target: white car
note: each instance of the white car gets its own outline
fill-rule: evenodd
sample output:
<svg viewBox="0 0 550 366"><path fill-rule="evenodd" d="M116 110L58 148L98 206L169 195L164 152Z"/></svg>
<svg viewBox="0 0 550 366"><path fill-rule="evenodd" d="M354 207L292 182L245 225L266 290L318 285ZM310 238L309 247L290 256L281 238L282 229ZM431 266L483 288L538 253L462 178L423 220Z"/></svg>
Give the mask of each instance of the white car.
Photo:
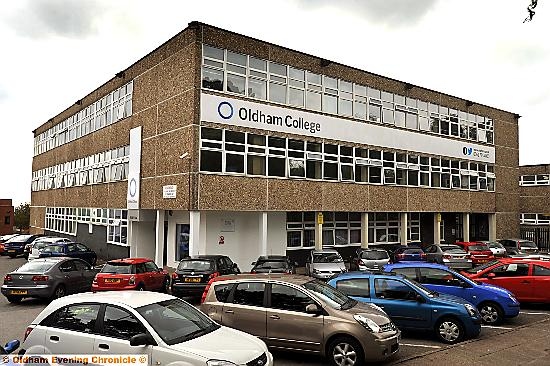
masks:
<svg viewBox="0 0 550 366"><path fill-rule="evenodd" d="M44 248L46 246L52 244L63 242L71 242L71 240L67 238L57 237L39 237L34 241L30 244L26 244L29 246L29 250L28 261L30 261L39 258L40 253ZM27 250L27 248L24 249Z"/></svg>
<svg viewBox="0 0 550 366"><path fill-rule="evenodd" d="M239 365L264 366L273 366L273 359L264 342L258 338L243 332L219 325L189 303L170 295L145 291L111 291L109 292L86 293L68 296L53 301L42 311L27 329L25 339L22 346L26 354L114 354L143 354L148 355L150 366L158 365L169 366L235 366Z"/></svg>

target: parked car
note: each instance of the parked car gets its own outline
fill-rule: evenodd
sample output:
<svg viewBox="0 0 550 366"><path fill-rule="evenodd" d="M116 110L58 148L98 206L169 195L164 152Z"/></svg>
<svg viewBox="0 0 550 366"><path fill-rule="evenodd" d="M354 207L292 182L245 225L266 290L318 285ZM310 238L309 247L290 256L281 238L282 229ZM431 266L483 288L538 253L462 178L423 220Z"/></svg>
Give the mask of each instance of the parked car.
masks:
<svg viewBox="0 0 550 366"><path fill-rule="evenodd" d="M24 249L26 244L33 242L37 238L44 235L39 234L37 235L18 235L7 240L4 244L4 250L10 258L14 258L20 255L24 255Z"/></svg>
<svg viewBox="0 0 550 366"><path fill-rule="evenodd" d="M480 282L498 286L506 289L513 293L516 298L521 302L544 303L550 303L550 261L533 260L517 258L502 258L474 268L463 273L471 279Z"/></svg>
<svg viewBox="0 0 550 366"><path fill-rule="evenodd" d="M500 243L497 241L480 241L480 243L486 244L492 252L496 259L497 258L503 257L507 256L507 252L505 247Z"/></svg>
<svg viewBox="0 0 550 366"><path fill-rule="evenodd" d="M0 236L0 255L5 256L3 255L7 255L7 252L5 252L4 247L4 243L8 240L14 237L20 235L18 234L6 234L8 235L4 235Z"/></svg>
<svg viewBox="0 0 550 366"><path fill-rule="evenodd" d="M296 274L296 269L297 263L292 261L286 256L268 255L270 256L260 256L257 261L252 263L253 267L251 270L251 273L277 273Z"/></svg>
<svg viewBox="0 0 550 366"><path fill-rule="evenodd" d="M59 257L57 258L37 259L26 263L14 271L7 274L4 278L4 283L1 288L2 294L12 303L18 303L24 298L30 297L35 298L59 298L67 294L80 292L89 291L91 287L92 281L97 271L84 261L76 258Z"/></svg>
<svg viewBox="0 0 550 366"><path fill-rule="evenodd" d="M359 303L321 281L304 276L275 274L277 275L245 275L222 277L212 280L206 289L201 309L217 322L257 336L264 340L269 347L307 353L318 354L327 357L332 365L363 365L365 361L377 361L386 359L399 350L400 332L386 314L378 308Z"/></svg>
<svg viewBox="0 0 550 366"><path fill-rule="evenodd" d="M482 243L478 242L456 242L455 244L459 246L465 250L469 255L469 256L472 261L472 265L475 266L485 263L494 259L495 258L492 251L490 250L488 246Z"/></svg>
<svg viewBox="0 0 550 366"><path fill-rule="evenodd" d="M420 246L413 246L409 245L407 246L400 246L395 249L393 253L394 257L393 258L393 262L398 263L396 262L409 261L426 261L426 255L423 250Z"/></svg>
<svg viewBox="0 0 550 366"><path fill-rule="evenodd" d="M48 245L58 243L71 242L71 240L67 238L55 237L40 237L36 239L31 243L25 246L25 252L27 252L27 248L29 248L27 259L30 261L38 258L41 251Z"/></svg>
<svg viewBox="0 0 550 366"><path fill-rule="evenodd" d="M357 270L361 271L368 270L375 270L382 269L385 264L389 263L390 257L387 251L383 249L373 248L359 248L356 252L350 263L350 270Z"/></svg>
<svg viewBox="0 0 550 366"><path fill-rule="evenodd" d="M498 241L504 246L506 250L508 255L519 254L523 253L526 254L532 254L538 252L538 248L536 244L532 241L523 239L503 239Z"/></svg>
<svg viewBox="0 0 550 366"><path fill-rule="evenodd" d="M170 277L169 273L156 265L153 260L146 258L127 258L108 261L95 276L92 285L92 291L126 290L157 291L168 292L170 285Z"/></svg>
<svg viewBox="0 0 550 366"><path fill-rule="evenodd" d="M375 304L385 311L400 329L432 331L440 341L451 344L459 342L464 339L477 337L481 330L481 317L475 306L461 298L432 291L400 275L382 272L371 273L367 272L350 272L336 277L328 281L329 284L354 299L362 302Z"/></svg>
<svg viewBox="0 0 550 366"><path fill-rule="evenodd" d="M184 365L236 365L273 366L273 359L264 342L255 337L217 324L193 306L171 295L148 292L126 291L91 293L68 296L54 301L45 308L28 327L22 348L26 350L26 354L63 354L69 352L76 354L145 354L156 363L163 365L179 364Z"/></svg>
<svg viewBox="0 0 550 366"><path fill-rule="evenodd" d="M67 243L58 243L47 245L43 249L39 254L39 258L64 256L74 258L79 258L84 260L94 267L97 261L97 256L95 252L84 245L84 244L72 242Z"/></svg>
<svg viewBox="0 0 550 366"><path fill-rule="evenodd" d="M468 253L459 246L451 244L442 244L438 245L431 245L424 249L426 256L426 260L427 262L443 264L450 268L463 269L467 269L472 268L472 261L469 257Z"/></svg>
<svg viewBox="0 0 550 366"><path fill-rule="evenodd" d="M497 324L506 318L512 318L519 315L520 307L519 303L511 292L500 287L475 282L468 278L442 265L425 263L400 263L387 265L384 270L397 273L414 280L430 290L444 294L453 295L464 299L476 306L480 312L483 322L487 324Z"/></svg>
<svg viewBox="0 0 550 366"><path fill-rule="evenodd" d="M306 275L320 279L325 280L331 277L335 274L345 272L347 271L344 261L340 254L335 249L324 249L322 250L312 250L306 260Z"/></svg>
<svg viewBox="0 0 550 366"><path fill-rule="evenodd" d="M171 292L175 296L193 299L198 299L202 295L207 284L212 278L223 275L236 274L240 273L239 267L228 256L218 255L203 255L201 256L194 256L185 258L180 261L176 270L172 275Z"/></svg>

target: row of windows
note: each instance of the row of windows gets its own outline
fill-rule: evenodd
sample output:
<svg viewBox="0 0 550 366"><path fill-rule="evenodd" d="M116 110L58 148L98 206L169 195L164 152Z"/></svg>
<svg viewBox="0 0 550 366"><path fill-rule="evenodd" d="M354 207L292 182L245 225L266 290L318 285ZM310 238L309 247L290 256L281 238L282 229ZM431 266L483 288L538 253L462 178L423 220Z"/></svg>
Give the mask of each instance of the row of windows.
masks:
<svg viewBox="0 0 550 366"><path fill-rule="evenodd" d="M520 216L520 224L542 225L550 225L550 214L536 213L522 213Z"/></svg>
<svg viewBox="0 0 550 366"><path fill-rule="evenodd" d="M347 81L322 75L226 50L203 45L202 87L208 89L222 91L257 99L348 117L433 133L492 144L494 143L494 124L492 119L463 111L383 91Z"/></svg>
<svg viewBox="0 0 550 366"><path fill-rule="evenodd" d="M536 175L522 175L520 178L520 186L529 186L546 185L550 185L550 174L540 174Z"/></svg>
<svg viewBox="0 0 550 366"><path fill-rule="evenodd" d="M95 184L112 182L126 180L128 175L129 165L129 144L122 147L110 150L35 171L32 174L31 190L36 191Z"/></svg>
<svg viewBox="0 0 550 366"><path fill-rule="evenodd" d="M323 246L336 246L357 245L361 243L361 212L323 212L323 236L322 240ZM315 246L316 212L287 212L287 248L309 248ZM373 244L400 243L400 220L399 213L382 213L368 213L368 243ZM407 228L407 241L420 241L420 213L408 213Z"/></svg>
<svg viewBox="0 0 550 366"><path fill-rule="evenodd" d="M72 141L132 115L132 106L133 80L129 83L117 89L98 100L82 110L44 132L34 138L34 156L35 156Z"/></svg>
<svg viewBox="0 0 550 366"><path fill-rule="evenodd" d="M241 175L350 182L419 187L489 191L495 191L494 166L476 162L452 160L444 157L433 157L324 143L291 139L203 127L201 131L200 171Z"/></svg>

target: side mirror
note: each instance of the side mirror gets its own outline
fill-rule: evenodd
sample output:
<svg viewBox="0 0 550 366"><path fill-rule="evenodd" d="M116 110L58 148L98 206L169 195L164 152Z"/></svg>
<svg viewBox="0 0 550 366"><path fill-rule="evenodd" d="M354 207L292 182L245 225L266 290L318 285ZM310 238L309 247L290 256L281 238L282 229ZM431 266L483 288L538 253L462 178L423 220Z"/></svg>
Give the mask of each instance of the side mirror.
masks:
<svg viewBox="0 0 550 366"><path fill-rule="evenodd" d="M487 278L492 279L496 277L495 273L491 273L493 272L487 274Z"/></svg>
<svg viewBox="0 0 550 366"><path fill-rule="evenodd" d="M130 346L141 346L156 345L156 343L150 334L140 333L130 338Z"/></svg>
<svg viewBox="0 0 550 366"><path fill-rule="evenodd" d="M315 304L308 304L305 309L306 313L310 314L319 315L322 313L322 309L317 306L319 305Z"/></svg>
<svg viewBox="0 0 550 366"><path fill-rule="evenodd" d="M7 342L4 347L4 350L6 354L8 354L19 348L20 344L20 341L18 340L14 340Z"/></svg>

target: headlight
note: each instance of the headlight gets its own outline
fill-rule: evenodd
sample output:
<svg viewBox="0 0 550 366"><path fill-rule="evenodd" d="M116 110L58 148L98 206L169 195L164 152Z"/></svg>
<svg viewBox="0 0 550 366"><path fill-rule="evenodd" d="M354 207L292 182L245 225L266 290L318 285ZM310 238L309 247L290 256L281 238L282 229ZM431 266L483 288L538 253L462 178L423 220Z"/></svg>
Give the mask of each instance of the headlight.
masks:
<svg viewBox="0 0 550 366"><path fill-rule="evenodd" d="M477 317L477 312L474 306L473 306L469 304L464 304L465 307L467 311L471 317Z"/></svg>
<svg viewBox="0 0 550 366"><path fill-rule="evenodd" d="M368 330L374 333L379 333L381 329L380 329L379 325L370 319L362 315L356 314L358 315L354 315L354 319Z"/></svg>
<svg viewBox="0 0 550 366"><path fill-rule="evenodd" d="M207 366L237 366L237 365L229 361L219 360L210 360L208 361L207 362Z"/></svg>

